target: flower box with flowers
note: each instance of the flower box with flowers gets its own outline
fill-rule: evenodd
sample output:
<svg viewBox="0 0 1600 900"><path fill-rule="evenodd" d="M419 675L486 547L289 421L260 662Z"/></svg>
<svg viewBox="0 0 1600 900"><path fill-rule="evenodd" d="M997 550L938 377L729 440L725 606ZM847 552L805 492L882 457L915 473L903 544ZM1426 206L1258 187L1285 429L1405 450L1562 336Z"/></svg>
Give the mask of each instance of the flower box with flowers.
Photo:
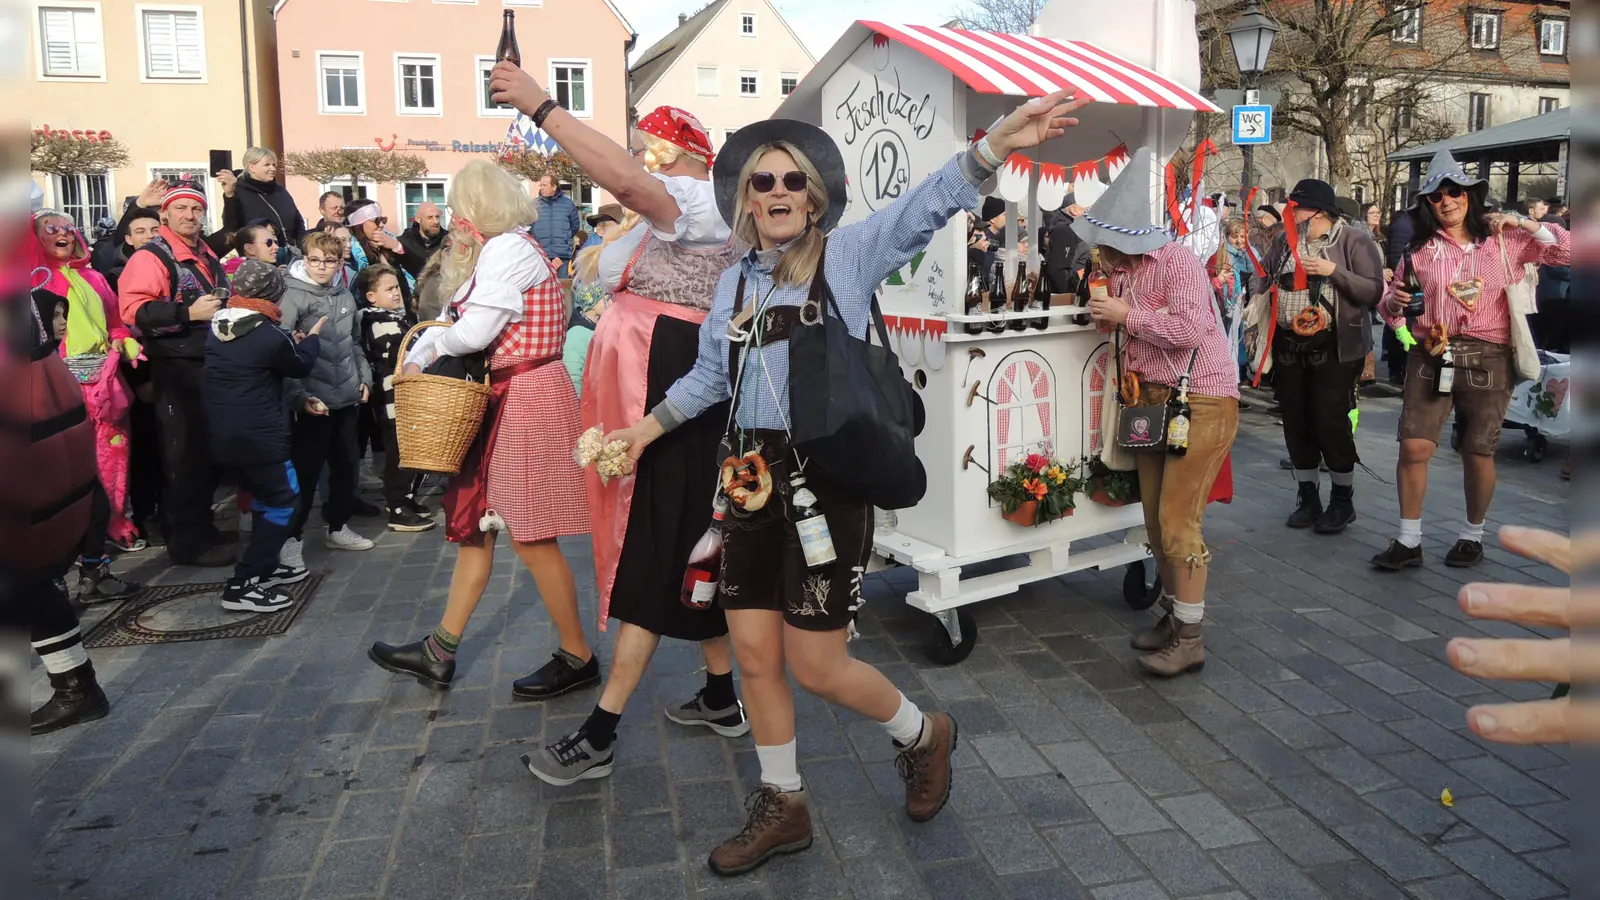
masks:
<svg viewBox="0 0 1600 900"><path fill-rule="evenodd" d="M1026 458L1007 467L1001 477L990 483L987 490L990 498L1000 503L1003 517L1017 524L1030 527L1044 524L1072 515L1076 504L1076 495L1084 486L1083 480L1074 473L1078 469L1051 457L1040 454L1029 454Z"/></svg>
<svg viewBox="0 0 1600 900"><path fill-rule="evenodd" d="M1110 470L1098 456L1085 458L1083 465L1085 488L1094 502L1108 507L1120 507L1140 502L1141 496L1136 473Z"/></svg>

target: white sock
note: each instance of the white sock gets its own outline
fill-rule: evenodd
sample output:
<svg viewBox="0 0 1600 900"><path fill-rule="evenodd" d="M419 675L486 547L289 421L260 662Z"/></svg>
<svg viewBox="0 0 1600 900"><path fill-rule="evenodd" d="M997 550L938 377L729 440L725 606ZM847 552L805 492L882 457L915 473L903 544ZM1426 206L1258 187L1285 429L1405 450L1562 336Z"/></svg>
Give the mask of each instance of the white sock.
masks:
<svg viewBox="0 0 1600 900"><path fill-rule="evenodd" d="M82 644L80 628L75 625L68 632L39 641L32 642L33 649L38 653L47 672L53 674L64 674L80 667L89 661L86 651Z"/></svg>
<svg viewBox="0 0 1600 900"><path fill-rule="evenodd" d="M1415 519L1401 519L1398 541L1403 546L1413 549L1420 547L1422 536L1422 521L1420 517Z"/></svg>
<svg viewBox="0 0 1600 900"><path fill-rule="evenodd" d="M912 745L920 736L923 728L924 718L919 708L901 692L899 708L893 717L882 724L889 735L896 743L903 747Z"/></svg>
<svg viewBox="0 0 1600 900"><path fill-rule="evenodd" d="M1485 526L1482 522L1474 524L1467 520L1464 528L1459 535L1459 540L1464 540L1482 543L1484 536Z"/></svg>
<svg viewBox="0 0 1600 900"><path fill-rule="evenodd" d="M1354 478L1354 470L1344 473L1334 472L1330 473L1333 485L1338 486L1349 487L1353 486Z"/></svg>
<svg viewBox="0 0 1600 900"><path fill-rule="evenodd" d="M785 792L799 791L803 786L803 782L798 772L796 741L792 740L786 744L773 746L756 746L762 782Z"/></svg>
<svg viewBox="0 0 1600 900"><path fill-rule="evenodd" d="M1293 475L1297 483L1308 483L1320 487L1320 473L1318 468L1314 468L1307 470L1293 470Z"/></svg>
<svg viewBox="0 0 1600 900"><path fill-rule="evenodd" d="M1204 614L1204 602L1196 603L1189 603L1177 602L1174 606L1174 616L1181 624L1198 624L1202 621Z"/></svg>

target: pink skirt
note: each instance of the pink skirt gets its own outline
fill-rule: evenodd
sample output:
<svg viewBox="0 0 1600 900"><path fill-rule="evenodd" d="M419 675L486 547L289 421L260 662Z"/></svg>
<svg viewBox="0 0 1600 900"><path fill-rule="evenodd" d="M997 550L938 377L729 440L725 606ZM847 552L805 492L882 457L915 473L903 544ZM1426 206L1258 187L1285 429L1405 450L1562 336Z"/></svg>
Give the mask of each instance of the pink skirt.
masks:
<svg viewBox="0 0 1600 900"><path fill-rule="evenodd" d="M573 455L581 429L578 399L568 372L558 361L518 375L511 380L503 398L498 429L487 467L487 499L490 508L504 518L513 541L530 542L588 533L590 526L583 473Z"/></svg>

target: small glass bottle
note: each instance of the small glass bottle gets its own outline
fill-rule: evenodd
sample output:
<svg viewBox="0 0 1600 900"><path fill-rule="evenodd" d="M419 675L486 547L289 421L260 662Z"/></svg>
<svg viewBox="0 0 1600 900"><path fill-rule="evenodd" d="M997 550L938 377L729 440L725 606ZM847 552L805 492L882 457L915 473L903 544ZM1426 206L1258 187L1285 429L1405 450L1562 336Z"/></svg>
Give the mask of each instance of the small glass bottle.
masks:
<svg viewBox="0 0 1600 900"><path fill-rule="evenodd" d="M712 605L717 591L724 543L722 531L722 525L729 507L727 498L719 491L714 501L712 522L692 550L685 573L680 599L685 606L697 610L706 610Z"/></svg>
<svg viewBox="0 0 1600 900"><path fill-rule="evenodd" d="M1168 423L1167 434L1168 453L1175 456L1185 456L1188 451L1192 411L1187 396L1188 376L1184 375L1180 380L1176 402Z"/></svg>
<svg viewBox="0 0 1600 900"><path fill-rule="evenodd" d="M835 562L837 555L825 517L814 494L806 485L804 474L797 474L791 477L793 518L808 568L815 569Z"/></svg>

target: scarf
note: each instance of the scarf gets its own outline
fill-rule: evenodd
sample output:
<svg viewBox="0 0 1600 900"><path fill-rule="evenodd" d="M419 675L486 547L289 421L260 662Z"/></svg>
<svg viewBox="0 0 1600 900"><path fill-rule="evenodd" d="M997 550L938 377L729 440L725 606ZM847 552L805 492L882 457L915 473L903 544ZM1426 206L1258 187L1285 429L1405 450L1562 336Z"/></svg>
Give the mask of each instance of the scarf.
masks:
<svg viewBox="0 0 1600 900"><path fill-rule="evenodd" d="M230 297L227 304L229 308L241 309L261 314L266 317L275 324L281 324L281 309L278 305L265 300L238 296Z"/></svg>
<svg viewBox="0 0 1600 900"><path fill-rule="evenodd" d="M57 270L64 277L67 287L67 323L66 356L104 355L111 350L103 300L74 267L64 266Z"/></svg>

